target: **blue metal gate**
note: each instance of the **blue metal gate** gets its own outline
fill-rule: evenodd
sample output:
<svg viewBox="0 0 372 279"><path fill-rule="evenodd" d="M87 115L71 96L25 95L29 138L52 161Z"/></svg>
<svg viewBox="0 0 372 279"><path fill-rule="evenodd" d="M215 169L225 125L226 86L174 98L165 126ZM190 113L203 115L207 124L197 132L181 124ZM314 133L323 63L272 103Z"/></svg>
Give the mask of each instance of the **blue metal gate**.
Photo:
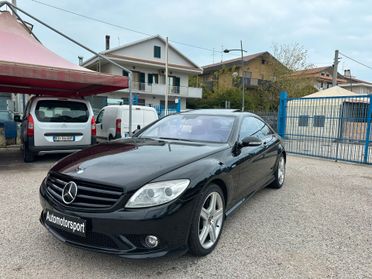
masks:
<svg viewBox="0 0 372 279"><path fill-rule="evenodd" d="M371 129L372 109L372 95L326 97L306 98L288 98L286 92L282 92L280 96L280 103L278 117L278 132L285 141L287 152L324 158L369 164L372 164L372 133Z"/></svg>

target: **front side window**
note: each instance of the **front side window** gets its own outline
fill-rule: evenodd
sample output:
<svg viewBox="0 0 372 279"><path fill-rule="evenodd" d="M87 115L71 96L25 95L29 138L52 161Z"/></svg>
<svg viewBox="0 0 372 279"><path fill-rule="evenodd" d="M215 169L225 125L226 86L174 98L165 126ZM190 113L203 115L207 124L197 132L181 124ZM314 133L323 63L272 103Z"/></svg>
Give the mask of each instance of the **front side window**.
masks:
<svg viewBox="0 0 372 279"><path fill-rule="evenodd" d="M87 107L85 103L79 102L70 101L54 100L41 100L36 104L35 114L37 119L41 122L75 122L80 123L87 122L89 118L89 112Z"/></svg>
<svg viewBox="0 0 372 279"><path fill-rule="evenodd" d="M272 134L273 133L269 127L262 121L255 117L247 117L243 119L243 120L240 131L239 138L242 139L249 136L254 136L259 138L262 139Z"/></svg>
<svg viewBox="0 0 372 279"><path fill-rule="evenodd" d="M103 116L104 112L104 110L103 110L98 114L96 122L97 124L102 123Z"/></svg>
<svg viewBox="0 0 372 279"><path fill-rule="evenodd" d="M174 115L166 117L159 121L139 135L139 137L146 137L164 139L175 139L191 141L196 141L222 143L227 142L230 136L235 118L236 117L230 116L200 115L185 114L183 115Z"/></svg>

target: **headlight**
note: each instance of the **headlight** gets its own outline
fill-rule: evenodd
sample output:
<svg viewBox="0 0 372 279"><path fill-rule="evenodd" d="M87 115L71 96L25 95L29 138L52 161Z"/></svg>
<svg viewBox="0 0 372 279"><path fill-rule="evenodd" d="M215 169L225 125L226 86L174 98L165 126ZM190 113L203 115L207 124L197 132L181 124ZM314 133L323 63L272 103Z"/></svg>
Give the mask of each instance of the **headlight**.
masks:
<svg viewBox="0 0 372 279"><path fill-rule="evenodd" d="M127 203L125 207L128 208L138 208L155 206L163 204L173 200L180 196L188 186L190 184L190 180L186 179L181 179L179 180L173 180L158 182L151 183L147 184L138 190L134 194Z"/></svg>

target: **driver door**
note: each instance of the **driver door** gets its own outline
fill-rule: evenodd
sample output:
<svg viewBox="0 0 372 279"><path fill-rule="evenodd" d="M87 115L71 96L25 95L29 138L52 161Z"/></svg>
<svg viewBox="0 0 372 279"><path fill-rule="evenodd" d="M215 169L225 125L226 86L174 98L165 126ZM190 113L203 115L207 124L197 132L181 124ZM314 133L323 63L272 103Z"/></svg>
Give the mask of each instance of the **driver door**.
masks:
<svg viewBox="0 0 372 279"><path fill-rule="evenodd" d="M238 185L240 197L246 196L250 194L255 191L257 184L261 177L260 163L263 158L264 146L260 145L261 146L252 146L242 147L238 156L238 161L237 165L239 169L239 181ZM241 124L239 136L239 141L248 136L252 136L256 133L259 128L253 117L245 117Z"/></svg>

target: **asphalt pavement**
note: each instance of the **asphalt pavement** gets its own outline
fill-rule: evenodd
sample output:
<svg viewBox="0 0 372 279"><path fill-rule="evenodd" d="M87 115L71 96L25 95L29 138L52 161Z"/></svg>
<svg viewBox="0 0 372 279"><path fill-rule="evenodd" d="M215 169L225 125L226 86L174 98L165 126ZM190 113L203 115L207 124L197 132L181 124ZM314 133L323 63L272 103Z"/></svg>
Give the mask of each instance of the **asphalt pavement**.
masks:
<svg viewBox="0 0 372 279"><path fill-rule="evenodd" d="M281 190L264 189L246 203L235 213L227 219L219 244L213 253L203 258L197 258L187 255L177 258L165 258L150 260L133 261L73 248L58 241L41 226L38 220L41 208L39 204L38 188L48 169L61 155L45 156L31 164L24 164L20 152L16 149L0 149L0 278L349 278L372 278L372 167L299 157L288 156L286 183Z"/></svg>

